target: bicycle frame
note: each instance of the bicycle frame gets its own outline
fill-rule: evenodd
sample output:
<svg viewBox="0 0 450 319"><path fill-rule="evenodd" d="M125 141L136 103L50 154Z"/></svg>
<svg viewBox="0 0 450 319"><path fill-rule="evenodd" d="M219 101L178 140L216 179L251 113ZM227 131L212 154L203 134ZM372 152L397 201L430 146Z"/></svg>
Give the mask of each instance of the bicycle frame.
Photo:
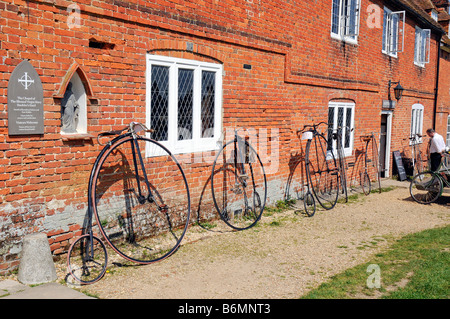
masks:
<svg viewBox="0 0 450 319"><path fill-rule="evenodd" d="M112 131L99 134L97 138L100 145L105 145L105 147L101 150L92 167L88 184L88 223L87 228L91 237L92 235L92 196L91 191L93 182L94 172L97 168L99 162L103 156L109 149L113 145L118 141L128 136L132 136L134 138L130 141L133 157L133 162L135 170L135 176L138 187L138 200L140 204L144 203L147 199L150 203L154 203L154 199L146 173L143 160L137 140L137 133L142 130L146 132L153 132L139 123L131 122L128 129L129 133L121 134L126 129ZM146 199L142 194L142 191L140 183L139 173L137 161L136 152L138 153L141 168L149 194ZM100 137L106 136L110 136L113 135L120 135L104 144L100 143ZM158 210L163 210L163 207L158 205ZM139 125L138 131L134 128Z"/></svg>
<svg viewBox="0 0 450 319"><path fill-rule="evenodd" d="M450 187L450 180L443 178L442 174L444 174L448 176L450 176L450 154L448 153L444 153L443 156L441 163L436 173L441 179L445 185L445 186Z"/></svg>
<svg viewBox="0 0 450 319"><path fill-rule="evenodd" d="M246 154L245 146L245 142L242 138L238 136L237 131L236 129L235 131L234 142L234 153L235 151L234 157L235 167L240 167L241 171L241 173L239 177L237 173L235 177L236 183L237 185L238 183L238 178L241 180L244 187L247 187L247 182L246 178L247 176L244 163Z"/></svg>
<svg viewBox="0 0 450 319"><path fill-rule="evenodd" d="M375 135L372 131L370 134L362 136L366 144L365 147L365 162L364 173L368 175L368 163L372 161L368 159L368 148L371 141L373 141L375 148L377 152L377 158L379 155L378 145L376 142ZM381 179L379 163L378 163L376 168L379 191L381 194ZM378 158L377 161L379 160Z"/></svg>
<svg viewBox="0 0 450 319"><path fill-rule="evenodd" d="M339 166L341 171L340 180L341 180L342 192L345 193L346 202L348 201L347 190L346 166L345 159L344 149L343 145L342 140L343 129L345 129L346 134L352 132L353 130L354 129L347 126L343 127L338 127L336 131L334 132L333 133L333 139L336 139L337 156L339 161Z"/></svg>
<svg viewBox="0 0 450 319"><path fill-rule="evenodd" d="M331 154L333 161L329 162L328 156L330 152L327 150L328 140L316 129L323 124L328 126L328 123L320 122L321 123L310 125L306 125L301 129L297 130L297 132L302 132L302 139L308 140L305 151L305 169L307 176L307 185L308 193L311 193L310 189L312 189L315 196L321 206L328 210L334 207L337 201L339 186L339 181L337 180L336 196L333 200L330 207L325 206L325 205L315 189L310 174L310 166L311 164L309 155L311 146L313 139L315 142L315 146L316 158L319 159L321 154L324 158L323 166L317 166L318 170L315 170L315 176L319 175L319 181L323 172L334 174L339 180L339 171L338 167L332 168L332 162L336 165L334 154ZM324 195L326 193L331 194L333 187L332 185L326 185L324 189L320 190ZM322 138L325 142L319 142ZM317 148L319 144L320 149Z"/></svg>
<svg viewBox="0 0 450 319"><path fill-rule="evenodd" d="M419 153L420 155L420 144L418 139L422 137L423 136L419 134L415 134L415 135L408 137L408 139L411 143L410 142L411 151L411 155L413 171L416 165L416 158ZM420 173L419 169L417 169L418 173ZM419 150L416 149L419 147Z"/></svg>
<svg viewBox="0 0 450 319"><path fill-rule="evenodd" d="M190 202L188 185L184 174L178 162L166 148L150 138L136 134L142 131L149 133L153 132L140 123L131 122L129 126L121 130L100 133L97 137L99 144L104 146L95 160L90 173L88 185L88 206L87 217L83 235L78 238L69 248L68 259L69 270L76 279L84 283L93 283L102 277L106 269L107 261L107 252L104 243L93 233L93 215L96 214L97 224L106 242L121 256L130 261L145 264L161 260L169 256L177 249L186 231L189 220ZM97 182L99 176L103 170L103 165L110 155L122 155L132 157L127 161L129 167L124 176L128 181L133 181L132 185L124 188L126 192L132 191L131 195L136 197L135 203L141 205L147 202L152 203L153 208L164 212L168 218L168 207L160 196L157 191L152 191L151 177L147 176L146 167L147 163L145 155L141 155L141 141L146 144L150 142L163 149L177 166L183 178L181 182L186 191L187 205L187 216L184 229L179 237L175 237L175 243L171 249L163 249L155 254L156 258L152 260L132 257L127 250L125 253L111 242L103 228L103 223L98 214L97 190L97 186L101 185L101 181ZM130 223L130 232L125 240L134 247L139 247L137 240ZM94 280L85 281L77 277L72 273L72 269L82 270L82 277L99 274ZM71 258L74 257L74 264L80 263L80 259L75 260L77 253L81 258L82 267L71 268ZM100 247L103 263L96 263L98 247ZM105 143L101 143L100 137L117 135ZM101 266L99 273L90 271L92 264L97 270L96 265ZM131 211L126 218L131 218ZM154 198L154 194L158 194L158 198ZM145 193L145 186L149 193ZM150 248L143 246L144 250ZM100 192L100 197L104 193Z"/></svg>

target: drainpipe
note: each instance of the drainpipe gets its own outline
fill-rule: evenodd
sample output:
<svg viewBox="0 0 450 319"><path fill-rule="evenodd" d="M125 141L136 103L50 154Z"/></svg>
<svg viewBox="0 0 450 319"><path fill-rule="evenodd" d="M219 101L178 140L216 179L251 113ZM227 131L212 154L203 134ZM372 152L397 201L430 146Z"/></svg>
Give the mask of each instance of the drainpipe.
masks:
<svg viewBox="0 0 450 319"><path fill-rule="evenodd" d="M442 34L439 34L437 44L437 60L436 73L435 92L434 102L433 121L433 129L436 129L436 118L438 99L439 78L440 64L441 50L440 48L441 44Z"/></svg>

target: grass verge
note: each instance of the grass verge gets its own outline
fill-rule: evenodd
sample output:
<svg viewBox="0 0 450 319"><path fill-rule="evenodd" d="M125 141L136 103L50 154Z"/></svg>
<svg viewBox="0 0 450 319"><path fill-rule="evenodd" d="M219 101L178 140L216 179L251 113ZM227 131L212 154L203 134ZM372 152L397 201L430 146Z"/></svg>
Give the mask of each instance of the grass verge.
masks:
<svg viewBox="0 0 450 319"><path fill-rule="evenodd" d="M333 276L330 281L322 284L301 298L304 299L363 299L368 298L399 299L448 299L450 295L450 248L450 226L428 230L418 233L408 235L396 241L389 250L378 254L369 262L347 270L340 274Z"/></svg>

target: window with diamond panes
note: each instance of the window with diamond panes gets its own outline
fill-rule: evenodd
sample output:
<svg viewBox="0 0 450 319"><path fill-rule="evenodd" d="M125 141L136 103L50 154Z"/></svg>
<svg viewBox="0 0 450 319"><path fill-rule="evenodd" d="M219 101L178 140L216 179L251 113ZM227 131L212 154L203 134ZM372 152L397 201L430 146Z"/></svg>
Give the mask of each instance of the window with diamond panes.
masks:
<svg viewBox="0 0 450 319"><path fill-rule="evenodd" d="M193 117L193 84L194 70L180 69L178 71L178 140L185 140L192 139Z"/></svg>
<svg viewBox="0 0 450 319"><path fill-rule="evenodd" d="M447 121L447 127L446 142L447 146L450 147L450 116L448 116Z"/></svg>
<svg viewBox="0 0 450 319"><path fill-rule="evenodd" d="M221 135L222 79L222 65L197 61L152 55L147 55L147 80L150 84L147 88L147 124L156 131L151 136L165 145L174 153L179 153L214 150L218 148L218 142Z"/></svg>
<svg viewBox="0 0 450 319"><path fill-rule="evenodd" d="M168 113L169 77L169 68L162 66L152 66L151 73L151 101L150 114L151 122L150 126L154 131L152 138L159 141L167 141L168 137Z"/></svg>
<svg viewBox="0 0 450 319"><path fill-rule="evenodd" d="M206 71L202 71L202 86L201 109L202 131L202 137L213 137L214 133L214 121L215 99L215 72Z"/></svg>
<svg viewBox="0 0 450 319"><path fill-rule="evenodd" d="M342 128L342 143L344 150L344 155L347 156L351 155L352 151L353 141L353 134L352 130L353 126L354 108L355 104L351 103L330 102L328 112L328 130L327 134L328 144L328 151L336 152L337 145L336 140L331 138L333 132L336 132L338 128Z"/></svg>

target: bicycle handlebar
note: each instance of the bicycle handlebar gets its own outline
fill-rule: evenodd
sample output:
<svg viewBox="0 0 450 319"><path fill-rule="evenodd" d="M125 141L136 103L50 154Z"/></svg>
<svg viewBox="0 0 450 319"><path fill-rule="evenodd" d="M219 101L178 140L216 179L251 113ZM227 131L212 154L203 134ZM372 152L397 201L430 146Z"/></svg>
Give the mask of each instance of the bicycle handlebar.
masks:
<svg viewBox="0 0 450 319"><path fill-rule="evenodd" d="M408 139L412 141L412 140L416 140L416 138L426 137L424 136L426 135L421 135L417 133L416 132L415 136L411 136L407 138L402 139L405 140L407 140Z"/></svg>
<svg viewBox="0 0 450 319"><path fill-rule="evenodd" d="M100 142L100 138L107 136L119 135L126 130L134 134L139 132L142 131L149 133L151 133L155 131L152 129L148 129L144 124L137 122L130 122L129 126L122 128L124 129L115 130L99 133L97 136L97 142L101 145L106 145L106 143L102 143Z"/></svg>
<svg viewBox="0 0 450 319"><path fill-rule="evenodd" d="M328 123L324 122L319 122L318 124L306 125L304 125L302 129L298 129L297 132L302 132L307 128L311 128L315 130L317 127L323 124L328 125Z"/></svg>

